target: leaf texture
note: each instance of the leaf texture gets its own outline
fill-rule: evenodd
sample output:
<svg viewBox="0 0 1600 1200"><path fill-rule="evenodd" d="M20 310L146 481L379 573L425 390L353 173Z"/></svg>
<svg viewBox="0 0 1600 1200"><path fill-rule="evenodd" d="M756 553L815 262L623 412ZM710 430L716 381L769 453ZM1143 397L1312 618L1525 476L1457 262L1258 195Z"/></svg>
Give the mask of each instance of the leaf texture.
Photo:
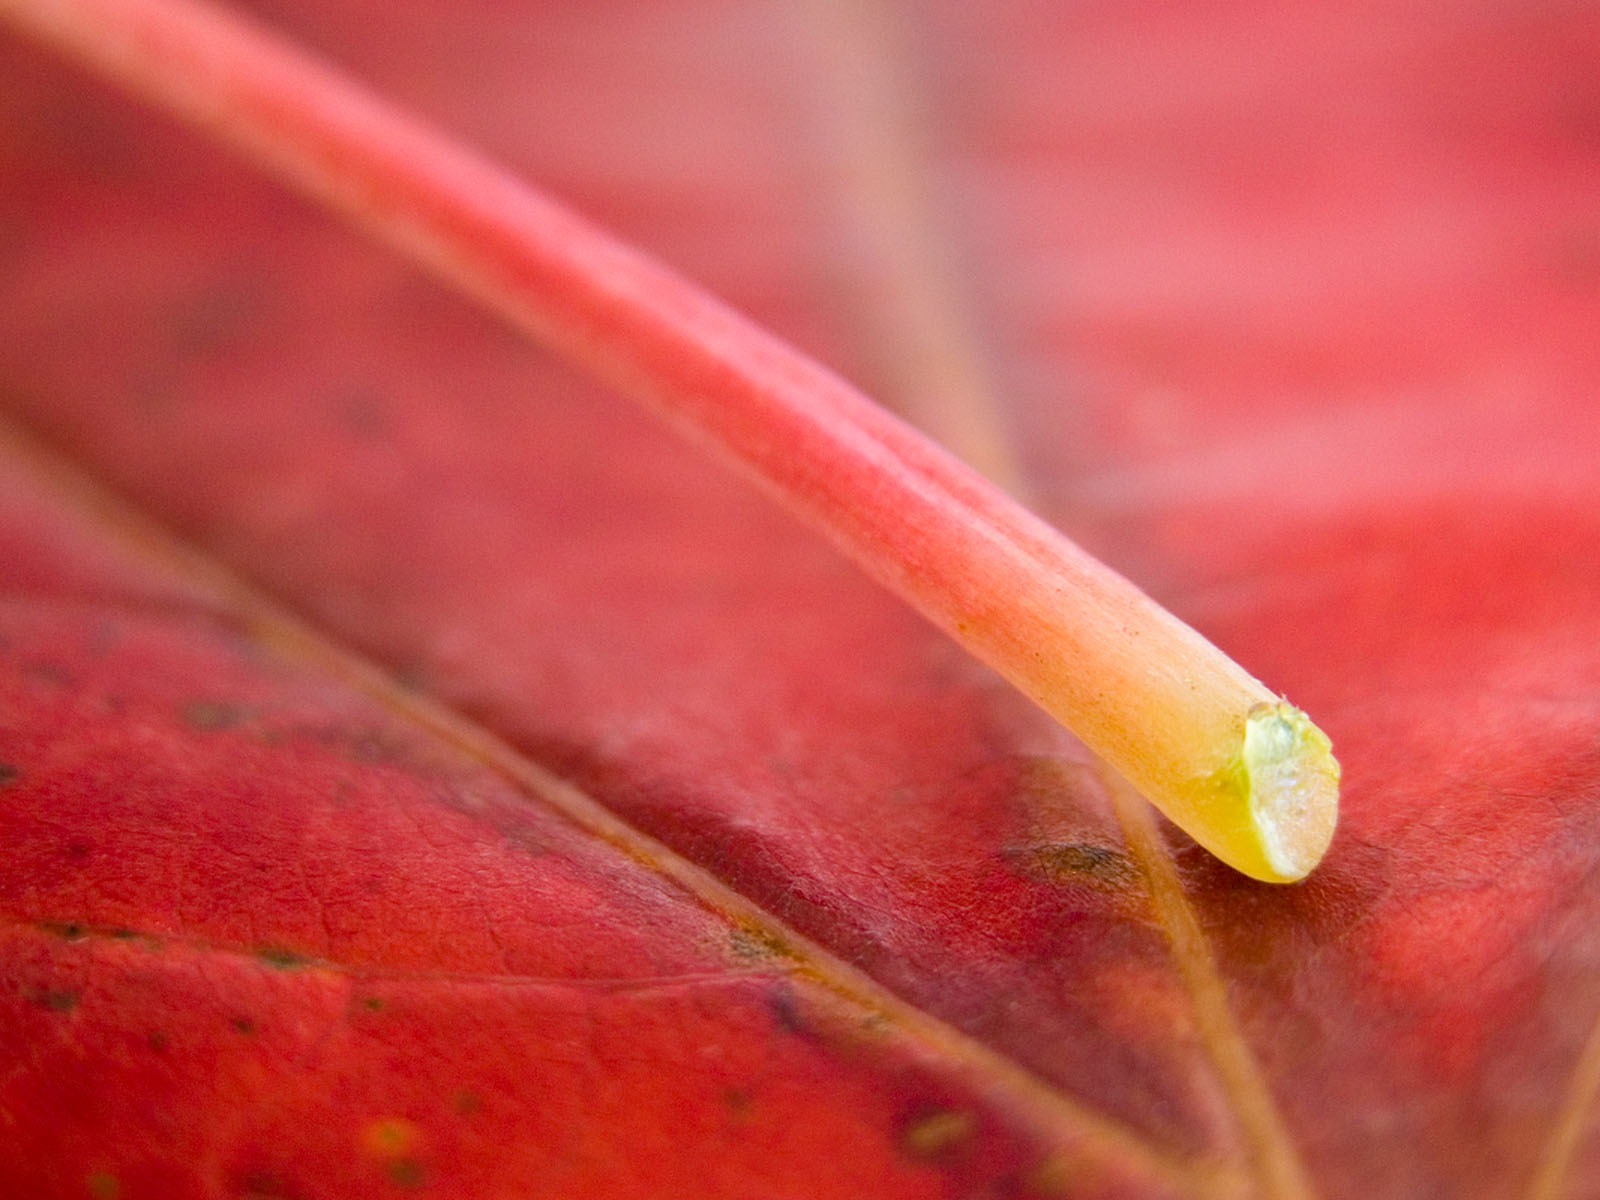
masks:
<svg viewBox="0 0 1600 1200"><path fill-rule="evenodd" d="M0 852L6 856L0 1005L0 1179L21 1195L787 1195L1600 1196L1600 1145L1591 1138L1600 832L1600 340L1600 27L1588 5L759 6L684 4L268 4L262 15L645 245L937 430L1319 719L1346 764L1344 819L1331 858L1305 886L1275 890L1235 877L1107 788L1079 746L762 499L633 410L211 147L17 43L0 47L0 398L9 416L0 508Z"/></svg>

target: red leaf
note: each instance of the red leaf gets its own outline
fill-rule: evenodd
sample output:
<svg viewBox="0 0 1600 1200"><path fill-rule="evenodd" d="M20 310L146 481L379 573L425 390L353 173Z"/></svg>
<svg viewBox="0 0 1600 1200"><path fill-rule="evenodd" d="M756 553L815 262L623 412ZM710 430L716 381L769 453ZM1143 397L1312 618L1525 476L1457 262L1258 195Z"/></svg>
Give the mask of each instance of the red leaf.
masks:
<svg viewBox="0 0 1600 1200"><path fill-rule="evenodd" d="M1077 746L819 543L652 424L209 147L10 42L0 67L0 396L14 417L195 549L179 556L11 442L0 478L0 762L5 931L0 986L0 1179L17 1195L679 1194L1591 1195L1600 1184L1600 1148L1587 1136L1597 1065L1594 867L1600 829L1600 430L1596 195L1600 28L1586 7L928 7L901 48L818 16L713 5L458 7L277 4L270 18L711 284L782 333L893 394L916 300L970 314L990 377L954 390L962 419L990 392L1041 508L1318 716L1347 768L1343 826L1326 865L1291 891L1250 884L1103 797ZM932 210L954 235L958 303L948 302L934 238L885 239L859 145L921 161L866 71L923 80ZM275 607L215 573L220 561L277 598Z"/></svg>

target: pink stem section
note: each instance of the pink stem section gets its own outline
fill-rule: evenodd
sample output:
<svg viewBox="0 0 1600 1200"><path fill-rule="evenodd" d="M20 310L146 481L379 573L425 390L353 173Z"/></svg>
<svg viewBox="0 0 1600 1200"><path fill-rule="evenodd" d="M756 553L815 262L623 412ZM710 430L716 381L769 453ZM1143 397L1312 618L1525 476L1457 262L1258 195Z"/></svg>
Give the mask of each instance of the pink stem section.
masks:
<svg viewBox="0 0 1600 1200"><path fill-rule="evenodd" d="M716 449L1067 725L1204 843L1205 816L1180 794L1235 764L1246 710L1275 698L1214 647L967 467L837 377L676 275L331 68L242 17L194 0L0 0L0 15L237 146L291 185L331 206L617 387L645 401L690 435Z"/></svg>

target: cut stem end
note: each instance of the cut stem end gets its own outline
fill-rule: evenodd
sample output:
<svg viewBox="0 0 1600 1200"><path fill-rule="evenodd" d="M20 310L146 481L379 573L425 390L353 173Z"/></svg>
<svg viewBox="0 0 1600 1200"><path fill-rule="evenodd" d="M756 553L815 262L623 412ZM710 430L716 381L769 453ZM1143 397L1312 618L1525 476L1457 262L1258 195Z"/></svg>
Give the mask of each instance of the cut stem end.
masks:
<svg viewBox="0 0 1600 1200"><path fill-rule="evenodd" d="M1329 739L1302 711L1286 703L1258 705L1248 717L1241 755L1250 814L1265 860L1275 876L1269 882L1292 882L1302 879L1321 861L1331 842L1337 822L1340 767L1333 756Z"/></svg>

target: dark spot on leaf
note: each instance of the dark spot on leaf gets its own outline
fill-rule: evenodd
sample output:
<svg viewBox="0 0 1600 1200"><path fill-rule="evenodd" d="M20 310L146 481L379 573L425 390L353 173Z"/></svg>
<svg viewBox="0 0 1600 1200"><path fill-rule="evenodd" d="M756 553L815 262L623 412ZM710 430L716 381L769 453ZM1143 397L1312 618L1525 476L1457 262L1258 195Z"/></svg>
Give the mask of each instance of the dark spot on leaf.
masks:
<svg viewBox="0 0 1600 1200"><path fill-rule="evenodd" d="M254 1036L257 1030L256 1023L251 1019L240 1016L231 1019L230 1024L235 1031L244 1036Z"/></svg>
<svg viewBox="0 0 1600 1200"><path fill-rule="evenodd" d="M392 675L394 682L404 689L415 692L427 692L433 690L435 673L430 663L422 659L411 659L396 666Z"/></svg>
<svg viewBox="0 0 1600 1200"><path fill-rule="evenodd" d="M229 280L212 284L183 298L170 309L168 316L169 336L176 350L185 355L197 355L221 349L238 340L261 310L260 286L252 281Z"/></svg>
<svg viewBox="0 0 1600 1200"><path fill-rule="evenodd" d="M62 938L69 941L80 940L87 935L83 927L75 923L40 922L39 927L42 931Z"/></svg>
<svg viewBox="0 0 1600 1200"><path fill-rule="evenodd" d="M729 1088L722 1091L722 1100L725 1106L732 1115L739 1118L744 1118L750 1115L754 1105L754 1096L749 1090L741 1088Z"/></svg>
<svg viewBox="0 0 1600 1200"><path fill-rule="evenodd" d="M422 1165L412 1158L394 1159L385 1166L390 1179L397 1187L409 1190L421 1189L425 1180L425 1173Z"/></svg>
<svg viewBox="0 0 1600 1200"><path fill-rule="evenodd" d="M474 1115L482 1110L482 1098L477 1093L470 1091L460 1091L453 1097L452 1108L457 1115L465 1117Z"/></svg>
<svg viewBox="0 0 1600 1200"><path fill-rule="evenodd" d="M123 928L116 928L109 931L107 935L113 939L118 940L132 940L140 936L136 931Z"/></svg>
<svg viewBox="0 0 1600 1200"><path fill-rule="evenodd" d="M920 1114L907 1125L902 1136L902 1148L912 1157L924 1160L948 1157L970 1142L976 1130L976 1122L970 1114L951 1110L938 1110Z"/></svg>
<svg viewBox="0 0 1600 1200"><path fill-rule="evenodd" d="M75 861L81 861L89 856L93 848L93 842L88 837L76 836L69 839L66 848L68 858Z"/></svg>
<svg viewBox="0 0 1600 1200"><path fill-rule="evenodd" d="M274 968L286 970L306 966L311 960L302 955L281 947L268 946L258 949L255 953L259 960Z"/></svg>
<svg viewBox="0 0 1600 1200"><path fill-rule="evenodd" d="M420 1140L420 1131L414 1123L403 1117L394 1116L379 1118L368 1125L362 1130L361 1141L366 1151L382 1160L383 1168L391 1183L400 1188L415 1189L424 1186L425 1174L421 1163L412 1155Z"/></svg>
<svg viewBox="0 0 1600 1200"><path fill-rule="evenodd" d="M283 1176L268 1170L250 1170L238 1176L235 1191L238 1200L298 1200L303 1194Z"/></svg>
<svg viewBox="0 0 1600 1200"><path fill-rule="evenodd" d="M773 984L768 994L768 1006L778 1027L789 1033L799 1035L807 1035L809 1030L799 1009L798 1000L793 987L787 980L779 980Z"/></svg>
<svg viewBox="0 0 1600 1200"><path fill-rule="evenodd" d="M1142 876L1138 868L1124 852L1103 846L1083 843L1035 845L1022 852L1021 857L1031 872L1061 883L1076 883L1109 892L1123 892L1140 884Z"/></svg>
<svg viewBox="0 0 1600 1200"><path fill-rule="evenodd" d="M368 996L363 999L362 1006L367 1012L380 1012L386 1007L385 1002L382 998L374 996Z"/></svg>
<svg viewBox="0 0 1600 1200"><path fill-rule="evenodd" d="M183 721L192 728L206 732L215 732L236 728L248 719L250 713L242 707L222 701L208 700L196 700L186 704L182 711Z"/></svg>
<svg viewBox="0 0 1600 1200"><path fill-rule="evenodd" d="M118 1200L121 1193L120 1183L116 1176L108 1172L97 1171L89 1174L85 1182L88 1195L94 1200Z"/></svg>
<svg viewBox="0 0 1600 1200"><path fill-rule="evenodd" d="M9 763L0 762L0 787L4 787L21 778L21 772L19 768Z"/></svg>
<svg viewBox="0 0 1600 1200"><path fill-rule="evenodd" d="M892 1019L889 1014L880 1010L873 1010L864 1015L860 1022L860 1029L865 1033L873 1035L881 1035L887 1033L892 1027Z"/></svg>
<svg viewBox="0 0 1600 1200"><path fill-rule="evenodd" d="M775 958L794 958L793 950L782 936L769 929L755 925L736 927L729 935L729 947L734 956L746 960L763 960Z"/></svg>
<svg viewBox="0 0 1600 1200"><path fill-rule="evenodd" d="M71 686L74 681L71 673L58 664L45 662L37 662L24 665L22 669L23 677L31 681L55 688L65 688Z"/></svg>
<svg viewBox="0 0 1600 1200"><path fill-rule="evenodd" d="M64 1014L72 1012L79 1004L81 997L80 993L74 990L60 989L39 989L32 994L31 999L39 1006L51 1012Z"/></svg>
<svg viewBox="0 0 1600 1200"><path fill-rule="evenodd" d="M165 1031L153 1031L147 1037L146 1042L150 1050L156 1053L163 1053L170 1045L170 1037Z"/></svg>

